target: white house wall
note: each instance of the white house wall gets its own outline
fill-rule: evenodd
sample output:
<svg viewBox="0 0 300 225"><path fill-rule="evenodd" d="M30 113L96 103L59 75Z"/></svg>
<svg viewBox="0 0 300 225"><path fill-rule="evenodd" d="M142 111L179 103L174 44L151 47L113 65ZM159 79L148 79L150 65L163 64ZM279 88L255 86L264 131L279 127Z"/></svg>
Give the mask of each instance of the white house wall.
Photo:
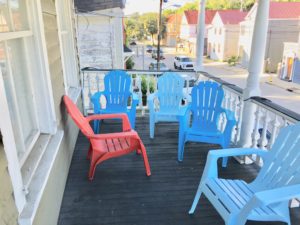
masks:
<svg viewBox="0 0 300 225"><path fill-rule="evenodd" d="M284 42L295 42L298 40L299 24L299 20L269 20L268 34L265 55L265 59L270 58L270 64L267 69L272 72L277 71L278 63L281 62L282 57L283 45ZM254 24L254 18L251 18L251 20L247 20L241 23L241 31L239 39L239 55L241 58L241 63L244 67L248 68L251 50L251 46Z"/></svg>
<svg viewBox="0 0 300 225"><path fill-rule="evenodd" d="M103 69L124 68L123 53L123 35L122 16L123 14L121 9L115 8L116 9L102 10L93 12L93 14L78 14L78 41L80 64L80 68L89 67L95 67Z"/></svg>

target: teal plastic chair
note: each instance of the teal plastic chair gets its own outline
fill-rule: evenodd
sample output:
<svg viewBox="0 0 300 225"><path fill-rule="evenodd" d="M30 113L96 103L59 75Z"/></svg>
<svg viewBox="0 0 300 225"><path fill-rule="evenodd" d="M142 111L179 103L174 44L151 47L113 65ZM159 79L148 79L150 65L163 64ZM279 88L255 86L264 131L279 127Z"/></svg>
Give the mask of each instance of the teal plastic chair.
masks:
<svg viewBox="0 0 300 225"><path fill-rule="evenodd" d="M270 151L266 151L257 149L247 149L239 148L235 149L213 150L209 152L205 168L193 203L189 213L193 214L202 193L206 196L222 217L227 225L244 225L247 220L262 221L280 221L291 225L289 210L289 201L294 198L300 198L300 192L300 123L282 128L277 138ZM257 154L263 158L264 163L257 177L253 182L248 184L242 180L220 179L218 176L217 159L222 157L246 155L252 154Z"/></svg>
<svg viewBox="0 0 300 225"><path fill-rule="evenodd" d="M233 127L235 126L236 122L233 112L222 108L222 103L224 96L224 92L222 88L218 83L214 82L207 81L205 82L201 82L196 86L193 87L192 92L192 102L185 115L180 118L179 138L178 145L178 160L181 161L183 160L184 151L184 147L185 143L189 141L198 142L202 142L218 144L222 146L222 148L226 148L229 146ZM224 131L219 130L218 127L219 120L222 113L226 115L227 122ZM223 166L226 167L228 158L223 158Z"/></svg>
<svg viewBox="0 0 300 225"><path fill-rule="evenodd" d="M187 102L189 98L184 92L183 87L184 89L184 84L185 80L181 76L176 73L170 72L165 72L158 80L158 90L154 93L148 96L149 117L150 133L150 137L154 139L155 127L155 123L160 122L179 122L180 116L184 115L187 109L187 104L183 104L183 102ZM155 108L154 100L158 100L159 104L159 108Z"/></svg>
<svg viewBox="0 0 300 225"><path fill-rule="evenodd" d="M135 128L136 106L138 105L139 101L137 94L130 92L131 82L131 77L125 71L115 70L111 70L104 78L104 84L105 88L104 91L97 92L91 97L91 101L94 106L94 114L109 114L122 113L126 113L129 119L132 128ZM106 108L103 109L101 108L100 99L102 95L105 97L106 103ZM94 132L98 133L99 129L100 123L99 121L94 121ZM131 108L126 107L128 106L129 97L133 98L132 99Z"/></svg>

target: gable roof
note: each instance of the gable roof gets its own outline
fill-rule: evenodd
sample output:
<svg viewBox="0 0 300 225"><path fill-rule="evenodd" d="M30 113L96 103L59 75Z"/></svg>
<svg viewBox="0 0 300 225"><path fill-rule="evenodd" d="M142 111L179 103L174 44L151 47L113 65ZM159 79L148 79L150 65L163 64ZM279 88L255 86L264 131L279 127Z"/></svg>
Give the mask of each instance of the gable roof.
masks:
<svg viewBox="0 0 300 225"><path fill-rule="evenodd" d="M76 0L74 1L75 5L75 6L78 12L85 12L101 10L113 8L124 8L125 6L125 0Z"/></svg>
<svg viewBox="0 0 300 225"><path fill-rule="evenodd" d="M225 24L238 24L242 21L243 21L247 14L247 12L245 12L238 10L220 10L216 13L218 13L224 25Z"/></svg>
<svg viewBox="0 0 300 225"><path fill-rule="evenodd" d="M270 2L269 18L272 19L299 19L300 15L300 2Z"/></svg>
<svg viewBox="0 0 300 225"><path fill-rule="evenodd" d="M300 2L270 2L269 17L269 19L299 19L300 15ZM252 14L256 13L257 9L257 4L256 2L246 17L248 17L250 18Z"/></svg>
<svg viewBox="0 0 300 225"><path fill-rule="evenodd" d="M197 24L198 20L198 10L186 10L188 11L184 11L184 14L187 20L188 24ZM215 10L206 10L205 13L205 24L211 24L212 20L215 15L217 11Z"/></svg>

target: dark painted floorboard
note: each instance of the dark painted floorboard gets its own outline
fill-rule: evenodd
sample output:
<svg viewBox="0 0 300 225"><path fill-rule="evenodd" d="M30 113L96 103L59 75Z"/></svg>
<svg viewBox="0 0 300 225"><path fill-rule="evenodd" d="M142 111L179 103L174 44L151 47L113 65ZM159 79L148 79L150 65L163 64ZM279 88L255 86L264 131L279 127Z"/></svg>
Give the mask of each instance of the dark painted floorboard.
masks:
<svg viewBox="0 0 300 225"><path fill-rule="evenodd" d="M210 149L220 148L215 145L199 143L188 143L185 148L184 162L177 163L177 150L178 128L177 123L161 123L157 125L155 139L151 140L149 136L148 118L137 118L136 128L146 147L152 172L152 177L146 177L142 158L134 153L126 156L106 161L97 167L94 180L90 183L87 178L89 163L86 157L89 141L81 134L79 135L73 157L59 217L59 225L118 225L122 224L127 225L216 225L224 224L222 219L206 199L202 196L195 215L191 216L187 213L194 197L205 164L207 153ZM219 171L222 177L243 179L248 182L254 179L258 171L254 165L241 165L231 158L228 167ZM105 122L102 127L104 132L113 132L121 130L119 124L115 122ZM300 209L291 209L293 225L300 224ZM268 223L248 222L247 225L272 224L283 224L281 223Z"/></svg>

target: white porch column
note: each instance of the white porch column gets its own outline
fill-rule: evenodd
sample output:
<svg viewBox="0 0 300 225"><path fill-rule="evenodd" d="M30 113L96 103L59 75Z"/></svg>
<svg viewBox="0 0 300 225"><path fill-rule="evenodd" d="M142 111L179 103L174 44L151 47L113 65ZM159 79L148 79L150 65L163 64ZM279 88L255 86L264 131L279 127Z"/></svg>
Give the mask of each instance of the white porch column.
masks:
<svg viewBox="0 0 300 225"><path fill-rule="evenodd" d="M246 88L245 88L243 97L244 101L253 96L260 96L261 92L259 87L260 77L263 71L266 43L268 27L269 9L269 0L259 0L258 2L257 11L255 19L254 30L252 38L251 55L250 54L249 70L248 68L249 74L247 80ZM243 115L241 129L241 134L239 144L244 147L249 147L251 144L251 135L253 131L254 127L255 119L254 111L255 109L253 104L246 101L244 105L243 111Z"/></svg>
<svg viewBox="0 0 300 225"><path fill-rule="evenodd" d="M204 48L205 30L205 10L206 0L201 0L199 8L198 17L197 29L196 50L196 62L195 71L199 71L203 69L203 58Z"/></svg>

